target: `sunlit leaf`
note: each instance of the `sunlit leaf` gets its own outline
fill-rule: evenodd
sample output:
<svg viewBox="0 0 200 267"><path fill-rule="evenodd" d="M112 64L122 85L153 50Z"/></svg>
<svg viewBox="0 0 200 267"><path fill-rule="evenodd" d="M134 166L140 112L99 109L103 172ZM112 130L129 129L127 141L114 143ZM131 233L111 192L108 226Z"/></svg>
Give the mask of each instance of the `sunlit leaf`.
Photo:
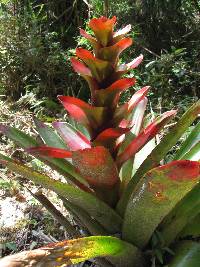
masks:
<svg viewBox="0 0 200 267"><path fill-rule="evenodd" d="M200 121L194 128L190 134L186 139L182 145L181 145L179 150L178 151L175 155L174 160L182 159L183 158L184 160L184 155L190 151L192 147L196 145L199 141L200 143ZM200 151L199 152L200 154Z"/></svg>
<svg viewBox="0 0 200 267"><path fill-rule="evenodd" d="M80 149L89 148L91 147L90 141L88 140L86 136L84 136L84 135L69 124L64 122L55 122L54 121L53 126L58 132L62 138L66 143L70 149L72 151Z"/></svg>
<svg viewBox="0 0 200 267"><path fill-rule="evenodd" d="M131 29L131 25L130 24L121 29L115 32L114 31L113 38L113 43L115 43L122 39Z"/></svg>
<svg viewBox="0 0 200 267"><path fill-rule="evenodd" d="M121 119L127 118L128 116L136 106L142 99L144 99L147 94L150 87L148 86L146 86L136 92L131 98L128 102L117 108L114 114L114 123L118 124L119 123L123 120Z"/></svg>
<svg viewBox="0 0 200 267"><path fill-rule="evenodd" d="M117 160L118 166L120 166L126 161L133 156L149 141L156 136L163 127L171 120L174 115L175 117L176 112L177 111L173 110L164 113L148 126L136 137L134 139L125 149L118 157Z"/></svg>
<svg viewBox="0 0 200 267"><path fill-rule="evenodd" d="M63 141L55 131L47 125L35 117L34 118L34 122L36 126L36 128L41 137L46 145L51 146L55 146L53 147L65 149L67 148L66 142L65 144Z"/></svg>
<svg viewBox="0 0 200 267"><path fill-rule="evenodd" d="M124 219L123 230L123 238L128 241L133 243L140 247L144 247L147 243L156 228L163 219L177 204L189 192L198 184L200 177L200 164L199 162L183 160L184 161L174 161L170 163L153 169L145 174L145 175L132 194L127 206Z"/></svg>

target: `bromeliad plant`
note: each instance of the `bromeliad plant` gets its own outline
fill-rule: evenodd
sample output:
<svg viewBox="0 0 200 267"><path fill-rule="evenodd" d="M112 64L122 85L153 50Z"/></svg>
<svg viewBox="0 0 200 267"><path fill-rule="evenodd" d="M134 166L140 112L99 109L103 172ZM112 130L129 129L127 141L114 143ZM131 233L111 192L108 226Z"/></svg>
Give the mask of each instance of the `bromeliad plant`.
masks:
<svg viewBox="0 0 200 267"><path fill-rule="evenodd" d="M69 117L79 124L75 127L65 122L56 121L50 127L35 118L36 128L43 141L42 146L34 139L17 129L1 124L0 131L23 147L27 151L56 170L66 179L67 183L55 180L1 154L1 163L10 169L35 183L53 191L61 198L67 208L83 228L87 230L89 236L57 243L34 251L26 254L27 261L34 259L38 266L65 266L78 263L87 259L96 258L102 266L121 266L125 267L150 266L155 266L155 258L157 266L162 266L167 263L165 255L171 251L171 244L179 244L179 237L185 237L191 229L191 220L199 219L200 209L199 162L200 158L199 123L182 145L179 152L175 154L173 161L163 164L166 155L197 117L200 111L200 102L195 103L156 145L155 138L162 129L167 128L168 123L176 114L176 109L164 113L145 126L144 114L147 102L148 85L137 91L126 104L119 105L119 99L122 92L135 84L135 78L127 78L126 74L140 64L143 58L142 54L128 64L121 64L119 58L121 52L132 44L131 38L124 37L132 28L128 26L116 32L112 31L116 22L116 17L109 19L103 17L89 21L89 26L94 33L93 37L83 30L79 31L91 44L93 48L93 53L83 48L76 48L76 57L71 59L73 69L86 80L89 86L91 94L91 102L87 103L74 97L66 96L58 96ZM198 265L188 265L189 258L185 261L185 255L193 255L194 262L200 260L199 244L192 240L181 242L177 254L173 257L168 266L188 267ZM196 227L199 235L200 228Z"/></svg>

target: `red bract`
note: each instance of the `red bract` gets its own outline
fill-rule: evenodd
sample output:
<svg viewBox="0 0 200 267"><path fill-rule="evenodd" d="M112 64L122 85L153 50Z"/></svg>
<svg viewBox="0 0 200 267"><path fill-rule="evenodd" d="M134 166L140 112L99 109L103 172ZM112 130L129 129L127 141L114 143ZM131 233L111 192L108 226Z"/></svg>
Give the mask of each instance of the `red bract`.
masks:
<svg viewBox="0 0 200 267"><path fill-rule="evenodd" d="M112 41L113 37L113 29L116 22L116 18L115 16L111 19L109 19L105 17L103 17L96 19L97 18L92 19L89 23L89 26L93 31L97 39L100 43L102 46L106 46Z"/></svg>

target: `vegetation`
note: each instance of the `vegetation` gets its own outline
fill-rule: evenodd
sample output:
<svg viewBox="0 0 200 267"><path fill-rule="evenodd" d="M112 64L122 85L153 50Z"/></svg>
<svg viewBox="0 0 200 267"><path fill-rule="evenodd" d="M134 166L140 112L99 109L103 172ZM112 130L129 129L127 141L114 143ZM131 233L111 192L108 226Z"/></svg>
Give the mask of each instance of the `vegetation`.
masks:
<svg viewBox="0 0 200 267"><path fill-rule="evenodd" d="M51 128L35 117L35 124L40 137L39 141L17 129L1 124L0 131L19 145L27 152L31 154L60 173L66 181L54 179L37 171L21 162L0 154L0 162L9 169L32 181L36 184L55 192L86 232L86 237L79 238L79 233L64 216L57 211L52 203L44 196L38 198L75 238L50 245L36 250L4 258L1 262L1 266L12 266L23 261L41 266L64 266L81 262L96 257L96 262L102 266L164 266L175 267L198 266L199 258L199 242L194 238L199 236L199 227L191 234L194 223L198 221L199 215L199 185L200 173L199 122L184 143L180 145L180 150L173 155L173 160L169 160L167 156L169 152L196 119L200 111L200 100L193 104L172 127L169 123L176 114L176 110L168 111L153 119L144 116L147 103L148 86L143 87L135 92L128 101L119 105L120 94L135 84L136 78L125 76L138 66L143 59L142 54L129 63L121 64L120 54L132 44L132 39L124 36L131 30L130 24L117 32L113 31L116 21L116 17L109 19L105 17L90 19L89 28L95 35L91 35L82 29L80 31L81 35L88 40L93 48L93 53L86 49L80 47L76 48L76 57L71 58L72 65L75 71L83 77L89 85L91 96L90 104L75 97L59 95L58 98L66 110L73 124L58 121L54 121ZM163 138L158 139L158 135Z"/></svg>
<svg viewBox="0 0 200 267"><path fill-rule="evenodd" d="M34 95L34 101L28 105L34 110L43 107L52 110L58 110L55 100L56 95L63 94L78 96L82 99L87 101L89 97L89 92L86 85L72 73L68 58L73 55L76 44L88 46L84 39L78 37L78 27L85 27L86 20L94 16L99 16L108 12L110 16L117 15L121 26L129 23L134 26L131 34L134 39L136 51L130 50L124 54L122 61L126 61L136 53L145 55L145 63L141 66L142 76L138 77L138 85L142 86L143 82L151 84L152 88L150 99L157 113L168 108L173 108L180 101L181 112L199 96L199 78L200 66L198 61L200 48L198 40L200 35L199 22L199 2L186 0L178 1L171 0L167 1L146 0L134 1L122 0L111 1L91 0L87 1L79 0L60 1L12 0L3 0L0 5L0 37L1 51L0 56L1 72L0 91L15 100L25 95L27 100L32 100ZM132 75L137 76L137 72L133 71ZM183 93L185 97L183 101L182 97Z"/></svg>

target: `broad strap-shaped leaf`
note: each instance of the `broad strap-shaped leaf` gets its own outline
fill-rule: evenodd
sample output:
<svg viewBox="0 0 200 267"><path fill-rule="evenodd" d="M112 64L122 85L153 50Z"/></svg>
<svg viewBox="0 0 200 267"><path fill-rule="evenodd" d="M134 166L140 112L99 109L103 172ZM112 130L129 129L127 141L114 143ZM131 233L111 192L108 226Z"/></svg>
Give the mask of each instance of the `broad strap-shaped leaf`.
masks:
<svg viewBox="0 0 200 267"><path fill-rule="evenodd" d="M115 32L114 31L113 38L113 43L115 43L122 39L131 29L131 25L130 24L121 29Z"/></svg>
<svg viewBox="0 0 200 267"><path fill-rule="evenodd" d="M160 116L153 122L148 126L136 137L133 140L117 158L117 163L119 167L122 166L123 163L133 156L149 141L156 136L159 132L175 115L177 111L174 110L166 112Z"/></svg>
<svg viewBox="0 0 200 267"><path fill-rule="evenodd" d="M58 122L53 122L53 127L54 127L71 150L73 151L86 148L90 148L91 146L90 142L85 135L84 135L69 124L64 122L60 122L56 121Z"/></svg>
<svg viewBox="0 0 200 267"><path fill-rule="evenodd" d="M190 236L194 241L194 238L199 238L200 236L200 213L197 214L199 215L197 215L192 218L190 216L188 224L184 227L182 231L180 232L179 237L180 238L184 239L185 238Z"/></svg>
<svg viewBox="0 0 200 267"><path fill-rule="evenodd" d="M126 120L128 116L131 112L142 99L144 99L147 94L150 87L148 86L146 86L136 92L131 98L128 102L116 109L115 113L114 114L114 120L113 118L114 123L118 124L125 118Z"/></svg>
<svg viewBox="0 0 200 267"><path fill-rule="evenodd" d="M112 64L108 61L102 60L95 57L94 56L91 52L85 49L81 48L77 48L76 50L76 54L90 69L94 78L99 82L101 82L105 80L111 73L113 70Z"/></svg>
<svg viewBox="0 0 200 267"><path fill-rule="evenodd" d="M129 183L118 204L118 205L117 209L120 214L123 214L128 201L134 189L138 182L143 176L146 172L155 167L156 167L169 151L175 144L197 117L200 112L200 100L199 100L188 109L183 115L176 125L171 128L168 134L164 137L163 137L161 141L150 154L141 165Z"/></svg>
<svg viewBox="0 0 200 267"><path fill-rule="evenodd" d="M170 267L199 267L200 259L200 244L199 242L191 241L183 241L176 247L175 251L175 255L167 266Z"/></svg>
<svg viewBox="0 0 200 267"><path fill-rule="evenodd" d="M110 261L104 266L109 266L109 262L111 262L117 267L131 266L133 263L135 267L141 267L141 254L136 247L126 242L114 237L108 236L90 236L92 237L77 238L79 239L61 241L57 243L53 243L41 248L28 252L26 252L23 256L23 252L16 255L19 260L20 267L23 261L29 263L34 261L34 266L47 267L53 267L70 266L73 264L77 264L93 258L100 257L109 258ZM1 266L5 266L6 262L11 262L11 256L9 256L0 261Z"/></svg>
<svg viewBox="0 0 200 267"><path fill-rule="evenodd" d="M200 162L185 161L175 161L160 167L155 168L148 172L137 186L135 190L132 194L127 206L124 219L123 230L123 238L128 241L132 242L139 247L145 247L154 231L163 219L176 205L183 197L195 187L199 181L200 177Z"/></svg>
<svg viewBox="0 0 200 267"><path fill-rule="evenodd" d="M176 160L184 158L184 155L190 151L192 147L196 145L199 141L200 143L200 121L194 128L190 134L183 143L178 151L175 155L174 160Z"/></svg>
<svg viewBox="0 0 200 267"><path fill-rule="evenodd" d="M114 108L118 104L120 93L127 89L135 84L136 80L135 78L124 78L115 82L108 87L109 88L97 90L95 93L95 105L98 106L108 106Z"/></svg>
<svg viewBox="0 0 200 267"><path fill-rule="evenodd" d="M108 235L108 233L100 223L99 223L84 210L81 208L65 199L61 198L63 202L64 206L70 213L77 222L79 222L79 227L82 227L86 229L92 235Z"/></svg>
<svg viewBox="0 0 200 267"><path fill-rule="evenodd" d="M105 47L98 50L98 58L111 62L113 65L114 67L117 64L119 55L127 48L132 45L132 39L130 38L124 38L115 44L111 46Z"/></svg>
<svg viewBox="0 0 200 267"><path fill-rule="evenodd" d="M68 96L58 96L58 98L68 112L70 116L78 122L84 125L92 135L93 131L94 130L102 125L104 121L104 119L106 108L102 107L94 107L91 105L77 98Z"/></svg>
<svg viewBox="0 0 200 267"><path fill-rule="evenodd" d="M77 173L74 167L71 163L64 159L58 159L52 158L42 157L35 155L40 160L44 162L51 167L56 170L62 175L63 175L68 182L71 183L75 184L84 190L89 191L87 190L91 191L85 186L89 185L87 183L81 175ZM35 139L19 130L15 128L7 126L0 124L0 131L13 141L19 145L20 147L25 148L35 147L39 146L38 142Z"/></svg>
<svg viewBox="0 0 200 267"><path fill-rule="evenodd" d="M200 200L200 186L198 183L177 205L166 217L161 224L159 228L160 231L163 237L164 243L165 241L166 246L168 246L176 239L179 234L184 228L193 218L199 214Z"/></svg>
<svg viewBox="0 0 200 267"><path fill-rule="evenodd" d="M191 151L189 151L180 159L186 159L196 161L200 161L200 141L194 145L190 150Z"/></svg>
<svg viewBox="0 0 200 267"><path fill-rule="evenodd" d="M131 114L129 118L128 126L132 126L131 131L126 134L120 147L120 152L124 151L124 150L132 141L139 133L141 129L143 123L144 115L146 108L147 102L147 98L145 97L144 99L139 102ZM121 186L122 190L126 187L131 178L136 167L137 162L135 162L135 158L133 157L124 163L121 169L121 175L120 173L122 184ZM136 159L137 157L137 156L138 152L136 155Z"/></svg>
<svg viewBox="0 0 200 267"><path fill-rule="evenodd" d="M33 154L33 155L38 154L39 156L43 156L53 158L71 158L72 156L72 152L67 150L53 147L43 146L40 146L36 147L31 147L26 149L27 152Z"/></svg>
<svg viewBox="0 0 200 267"><path fill-rule="evenodd" d="M116 17L114 16L113 18L109 19L105 17L95 18L91 19L89 23L89 27L91 28L95 35L97 39L101 44L103 46L107 46L108 44L108 43L112 42L113 34L113 29L116 22Z"/></svg>
<svg viewBox="0 0 200 267"><path fill-rule="evenodd" d="M20 146L24 148L24 147L37 146L38 144L38 142L32 137L17 129L13 127L7 126L9 125L0 124L0 132L7 136L9 138L13 141L20 145Z"/></svg>
<svg viewBox="0 0 200 267"><path fill-rule="evenodd" d="M66 149L67 147L66 143L63 142L63 141L57 133L51 128L47 125L35 117L34 118L34 122L36 126L36 128L41 137L46 145L51 146L53 146L57 148Z"/></svg>
<svg viewBox="0 0 200 267"><path fill-rule="evenodd" d="M136 137L139 134L143 125L144 116L148 100L147 97L144 97L137 105L134 109L132 113L130 115L128 119L130 120L129 126L132 127L131 131Z"/></svg>
<svg viewBox="0 0 200 267"><path fill-rule="evenodd" d="M103 202L91 194L83 191L75 187L51 178L46 175L40 173L25 165L21 163L12 161L0 160L0 163L7 167L7 168L24 177L45 188L53 191L64 198L86 211L100 223L108 232L113 234L120 231L121 219L119 215L111 208ZM113 221L115 222L113 225Z"/></svg>

